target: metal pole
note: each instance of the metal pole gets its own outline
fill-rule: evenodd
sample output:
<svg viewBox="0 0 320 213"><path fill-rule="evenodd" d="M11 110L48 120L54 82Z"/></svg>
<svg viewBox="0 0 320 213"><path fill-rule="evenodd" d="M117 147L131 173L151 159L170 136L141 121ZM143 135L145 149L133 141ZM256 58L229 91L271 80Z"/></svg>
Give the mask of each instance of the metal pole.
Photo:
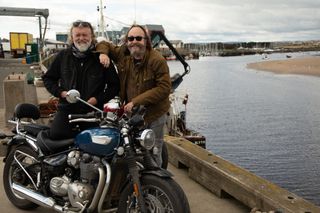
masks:
<svg viewBox="0 0 320 213"><path fill-rule="evenodd" d="M41 21L41 17L40 16L38 17L39 21L39 45L41 49L42 47L42 28Z"/></svg>
<svg viewBox="0 0 320 213"><path fill-rule="evenodd" d="M38 16L39 22L39 46L38 44L39 50L39 60L42 61L43 46L42 35L42 29L41 20L41 16Z"/></svg>

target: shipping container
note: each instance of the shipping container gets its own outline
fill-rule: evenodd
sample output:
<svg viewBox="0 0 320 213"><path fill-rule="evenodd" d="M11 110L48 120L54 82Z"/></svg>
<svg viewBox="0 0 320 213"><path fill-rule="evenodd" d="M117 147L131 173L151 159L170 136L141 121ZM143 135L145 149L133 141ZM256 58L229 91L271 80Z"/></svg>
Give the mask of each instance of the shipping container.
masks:
<svg viewBox="0 0 320 213"><path fill-rule="evenodd" d="M11 54L12 54L14 58L20 57L24 57L26 53L25 46L25 44L31 43L33 42L33 38L32 34L27 33L15 32L10 32L10 44Z"/></svg>

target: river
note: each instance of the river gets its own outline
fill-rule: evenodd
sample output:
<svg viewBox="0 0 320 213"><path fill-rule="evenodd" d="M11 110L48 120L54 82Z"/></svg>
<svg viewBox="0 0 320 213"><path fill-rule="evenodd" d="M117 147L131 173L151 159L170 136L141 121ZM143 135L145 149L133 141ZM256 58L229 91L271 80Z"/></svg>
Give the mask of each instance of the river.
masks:
<svg viewBox="0 0 320 213"><path fill-rule="evenodd" d="M189 94L189 101L187 107L187 124L189 128L194 129L202 133L207 138L207 149L219 156L260 176L320 206L320 78L300 75L282 75L266 72L247 69L246 64L252 62L263 61L261 54L248 56L226 57L202 57L198 60L188 60L191 70L190 74L186 75L183 82L178 88L178 92ZM176 61L169 61L169 65L171 74L184 71L182 65ZM285 54L270 54L267 60L287 58ZM297 53L291 54L293 58L309 56L316 53Z"/></svg>

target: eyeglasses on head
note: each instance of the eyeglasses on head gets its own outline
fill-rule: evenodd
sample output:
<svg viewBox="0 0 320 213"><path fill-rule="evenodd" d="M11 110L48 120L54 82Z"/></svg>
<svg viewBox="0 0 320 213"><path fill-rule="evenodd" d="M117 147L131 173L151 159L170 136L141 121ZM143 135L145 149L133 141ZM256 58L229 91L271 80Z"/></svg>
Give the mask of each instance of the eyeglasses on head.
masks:
<svg viewBox="0 0 320 213"><path fill-rule="evenodd" d="M72 26L73 24L73 27L90 27L91 29L91 24L88 22L79 20L74 22L73 22Z"/></svg>

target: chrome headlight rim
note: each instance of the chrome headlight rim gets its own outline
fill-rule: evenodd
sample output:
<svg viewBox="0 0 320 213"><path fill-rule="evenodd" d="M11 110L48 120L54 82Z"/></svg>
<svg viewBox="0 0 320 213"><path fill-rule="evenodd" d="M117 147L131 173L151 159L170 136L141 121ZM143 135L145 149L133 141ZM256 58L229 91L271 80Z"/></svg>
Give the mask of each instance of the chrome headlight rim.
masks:
<svg viewBox="0 0 320 213"><path fill-rule="evenodd" d="M145 129L141 134L140 138L139 139L140 143L145 149L150 150L154 147L155 143L155 135L153 130L151 129Z"/></svg>

